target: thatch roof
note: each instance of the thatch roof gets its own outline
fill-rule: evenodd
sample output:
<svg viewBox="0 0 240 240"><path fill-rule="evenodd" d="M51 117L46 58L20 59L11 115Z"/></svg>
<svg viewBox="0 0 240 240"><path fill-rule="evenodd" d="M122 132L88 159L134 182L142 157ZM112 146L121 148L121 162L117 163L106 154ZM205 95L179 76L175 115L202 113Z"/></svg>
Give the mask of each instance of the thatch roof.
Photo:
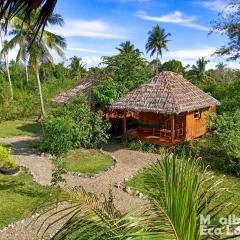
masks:
<svg viewBox="0 0 240 240"><path fill-rule="evenodd" d="M188 112L206 108L211 106L215 106L219 104L217 100L201 90L188 81L183 78L182 76L170 71L165 71L156 76L151 79L149 83L140 86L115 102L111 105L110 109L115 110L129 110L141 112L148 112L165 113L169 114L174 113L178 114L184 112Z"/></svg>
<svg viewBox="0 0 240 240"><path fill-rule="evenodd" d="M92 81L90 78L86 78L82 80L73 87L57 96L54 98L53 98L52 102L58 104L67 104L71 98L81 93L85 95L90 101L91 99L91 93Z"/></svg>

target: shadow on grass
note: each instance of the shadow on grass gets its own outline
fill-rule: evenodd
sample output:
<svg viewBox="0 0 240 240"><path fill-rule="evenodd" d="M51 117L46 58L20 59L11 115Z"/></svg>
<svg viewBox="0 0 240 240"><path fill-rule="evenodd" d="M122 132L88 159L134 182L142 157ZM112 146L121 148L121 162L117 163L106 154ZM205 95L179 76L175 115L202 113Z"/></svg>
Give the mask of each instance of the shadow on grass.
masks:
<svg viewBox="0 0 240 240"><path fill-rule="evenodd" d="M16 128L24 132L26 132L32 134L37 135L42 133L42 128L41 124L37 123L27 123L23 125Z"/></svg>
<svg viewBox="0 0 240 240"><path fill-rule="evenodd" d="M8 190L17 188L18 187L22 186L25 184L12 180L14 181L9 180L11 181L7 180L1 180L0 185L0 191Z"/></svg>

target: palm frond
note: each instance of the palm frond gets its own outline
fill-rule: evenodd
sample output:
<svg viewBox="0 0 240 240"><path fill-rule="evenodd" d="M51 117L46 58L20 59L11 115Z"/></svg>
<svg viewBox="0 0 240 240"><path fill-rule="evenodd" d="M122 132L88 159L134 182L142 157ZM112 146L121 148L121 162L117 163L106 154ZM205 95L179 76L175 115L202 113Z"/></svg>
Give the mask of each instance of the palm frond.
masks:
<svg viewBox="0 0 240 240"><path fill-rule="evenodd" d="M57 2L57 0L8 0L4 1L0 1L0 20L3 20L5 31L11 19L19 14L22 14L23 18L23 22L29 21L31 13L35 12L35 10L40 8L41 6L41 9L36 20L33 24L33 27L35 31L35 34L33 39L32 40L31 38L32 42L39 32L43 30L47 22L48 18L52 13L54 9Z"/></svg>

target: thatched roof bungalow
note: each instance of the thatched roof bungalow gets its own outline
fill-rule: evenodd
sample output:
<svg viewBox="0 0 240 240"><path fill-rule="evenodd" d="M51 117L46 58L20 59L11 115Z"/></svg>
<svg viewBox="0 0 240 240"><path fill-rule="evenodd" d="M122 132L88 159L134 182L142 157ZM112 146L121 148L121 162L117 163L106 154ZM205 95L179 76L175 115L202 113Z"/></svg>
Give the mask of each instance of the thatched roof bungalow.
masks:
<svg viewBox="0 0 240 240"><path fill-rule="evenodd" d="M91 92L92 84L92 80L89 78L85 78L76 84L76 85L64 92L63 92L51 100L55 104L67 104L70 100L72 98L80 94L82 94L86 96L90 103L92 100Z"/></svg>
<svg viewBox="0 0 240 240"><path fill-rule="evenodd" d="M216 106L220 103L215 98L204 92L182 77L182 76L172 72L166 71L154 77L147 83L140 86L115 102L111 105L109 113L109 118L123 118L124 128L124 135L130 135L159 144L174 145L185 140L190 140L201 136L207 132L207 112L215 112ZM128 129L127 121L129 117L135 118L138 122L138 127L135 129Z"/></svg>

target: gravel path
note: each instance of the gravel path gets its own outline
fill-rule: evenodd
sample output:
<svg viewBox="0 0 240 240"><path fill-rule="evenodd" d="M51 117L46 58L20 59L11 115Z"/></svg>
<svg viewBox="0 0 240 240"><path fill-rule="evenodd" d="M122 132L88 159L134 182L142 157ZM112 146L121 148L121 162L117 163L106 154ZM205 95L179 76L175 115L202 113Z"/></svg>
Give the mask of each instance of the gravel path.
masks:
<svg viewBox="0 0 240 240"><path fill-rule="evenodd" d="M10 145L14 156L20 166L26 167L30 171L33 176L35 181L42 185L50 185L53 166L50 157L42 156L39 155L35 149L30 146L30 142L37 139L36 137L14 137L10 138L0 138L0 143L6 144Z"/></svg>
<svg viewBox="0 0 240 240"><path fill-rule="evenodd" d="M117 160L115 168L106 172L95 178L88 178L70 175L65 175L66 182L62 188L70 188L78 186L82 186L88 191L95 193L100 197L104 194L108 193L110 186L113 192L115 204L120 211L128 211L144 204L147 201L128 194L113 186L122 182L127 178L131 178L134 174L150 164L154 163L159 157L159 155L139 152L125 149L120 144L110 144L105 146L103 150L112 156ZM51 180L51 174L53 168L50 157L43 156L39 156L35 150L30 147L29 142L37 138L27 137L15 137L9 138L0 139L0 143L9 144L11 146L13 153L20 165L28 168L34 177L34 180L43 185L49 185ZM23 222L1 233L0 234L0 240L13 240L17 239L26 240L33 240L38 239L36 234L42 220L42 218L34 224L29 224L31 221L31 217Z"/></svg>

